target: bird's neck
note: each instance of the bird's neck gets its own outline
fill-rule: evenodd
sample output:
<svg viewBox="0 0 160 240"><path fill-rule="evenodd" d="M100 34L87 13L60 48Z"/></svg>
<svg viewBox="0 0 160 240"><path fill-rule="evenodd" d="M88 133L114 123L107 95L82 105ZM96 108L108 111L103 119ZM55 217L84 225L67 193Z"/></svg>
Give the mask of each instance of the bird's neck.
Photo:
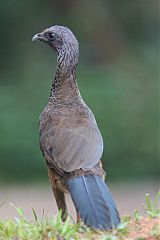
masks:
<svg viewBox="0 0 160 240"><path fill-rule="evenodd" d="M71 58L71 53L67 54L68 53L59 54L57 58L57 66L53 81L52 82L52 86L50 94L50 98L49 101L55 103L64 104L71 103L76 100L80 98L81 98L77 83L76 76L76 69L77 61L75 64L74 59L75 58Z"/></svg>

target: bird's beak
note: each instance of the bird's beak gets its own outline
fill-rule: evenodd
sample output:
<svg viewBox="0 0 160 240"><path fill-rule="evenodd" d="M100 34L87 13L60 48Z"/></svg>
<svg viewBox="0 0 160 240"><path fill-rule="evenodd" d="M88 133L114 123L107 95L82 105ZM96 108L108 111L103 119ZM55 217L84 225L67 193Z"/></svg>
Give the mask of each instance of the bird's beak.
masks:
<svg viewBox="0 0 160 240"><path fill-rule="evenodd" d="M32 39L32 41L46 41L46 40L43 33L39 33L35 35L34 35Z"/></svg>

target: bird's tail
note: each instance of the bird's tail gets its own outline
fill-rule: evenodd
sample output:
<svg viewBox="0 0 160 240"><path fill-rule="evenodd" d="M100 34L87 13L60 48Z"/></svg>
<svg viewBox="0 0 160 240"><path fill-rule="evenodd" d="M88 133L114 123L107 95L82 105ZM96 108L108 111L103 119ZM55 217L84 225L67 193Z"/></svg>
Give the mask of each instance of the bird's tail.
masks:
<svg viewBox="0 0 160 240"><path fill-rule="evenodd" d="M107 186L104 182L100 176L94 175L85 175L87 176L82 176L75 178L70 179L68 183L70 193L76 209L84 223L90 227L94 228L95 229L111 229L116 227L120 221L120 219L118 211L114 202L111 194Z"/></svg>

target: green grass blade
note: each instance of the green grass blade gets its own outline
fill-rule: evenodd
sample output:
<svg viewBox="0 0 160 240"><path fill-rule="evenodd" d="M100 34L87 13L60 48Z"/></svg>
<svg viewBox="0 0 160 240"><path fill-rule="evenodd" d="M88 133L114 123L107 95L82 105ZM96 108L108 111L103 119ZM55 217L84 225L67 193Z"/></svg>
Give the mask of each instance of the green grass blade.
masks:
<svg viewBox="0 0 160 240"><path fill-rule="evenodd" d="M32 206L32 210L34 217L35 220L38 224L38 218L36 212Z"/></svg>

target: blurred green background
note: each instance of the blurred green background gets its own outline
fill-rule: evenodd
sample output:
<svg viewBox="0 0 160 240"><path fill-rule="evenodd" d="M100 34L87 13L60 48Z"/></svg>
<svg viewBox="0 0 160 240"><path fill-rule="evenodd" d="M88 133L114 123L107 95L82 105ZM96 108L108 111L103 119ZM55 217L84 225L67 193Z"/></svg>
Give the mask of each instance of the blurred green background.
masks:
<svg viewBox="0 0 160 240"><path fill-rule="evenodd" d="M83 97L95 114L98 124L103 136L105 145L103 160L109 179L116 180L157 178L159 169L158 158L158 27L159 23L158 0L137 0L133 1L121 0L117 1L109 0L100 0L84 1L72 0L68 1L64 0L45 1L37 0L31 1L8 0L0 2L0 110L0 183L5 182L43 181L48 178L45 163L39 149L38 130L38 116L45 106L48 100L51 83L56 64L56 56L46 45L32 43L31 39L34 34L49 26L58 24L70 27L78 38L80 45L80 59L78 69L78 83Z"/></svg>

